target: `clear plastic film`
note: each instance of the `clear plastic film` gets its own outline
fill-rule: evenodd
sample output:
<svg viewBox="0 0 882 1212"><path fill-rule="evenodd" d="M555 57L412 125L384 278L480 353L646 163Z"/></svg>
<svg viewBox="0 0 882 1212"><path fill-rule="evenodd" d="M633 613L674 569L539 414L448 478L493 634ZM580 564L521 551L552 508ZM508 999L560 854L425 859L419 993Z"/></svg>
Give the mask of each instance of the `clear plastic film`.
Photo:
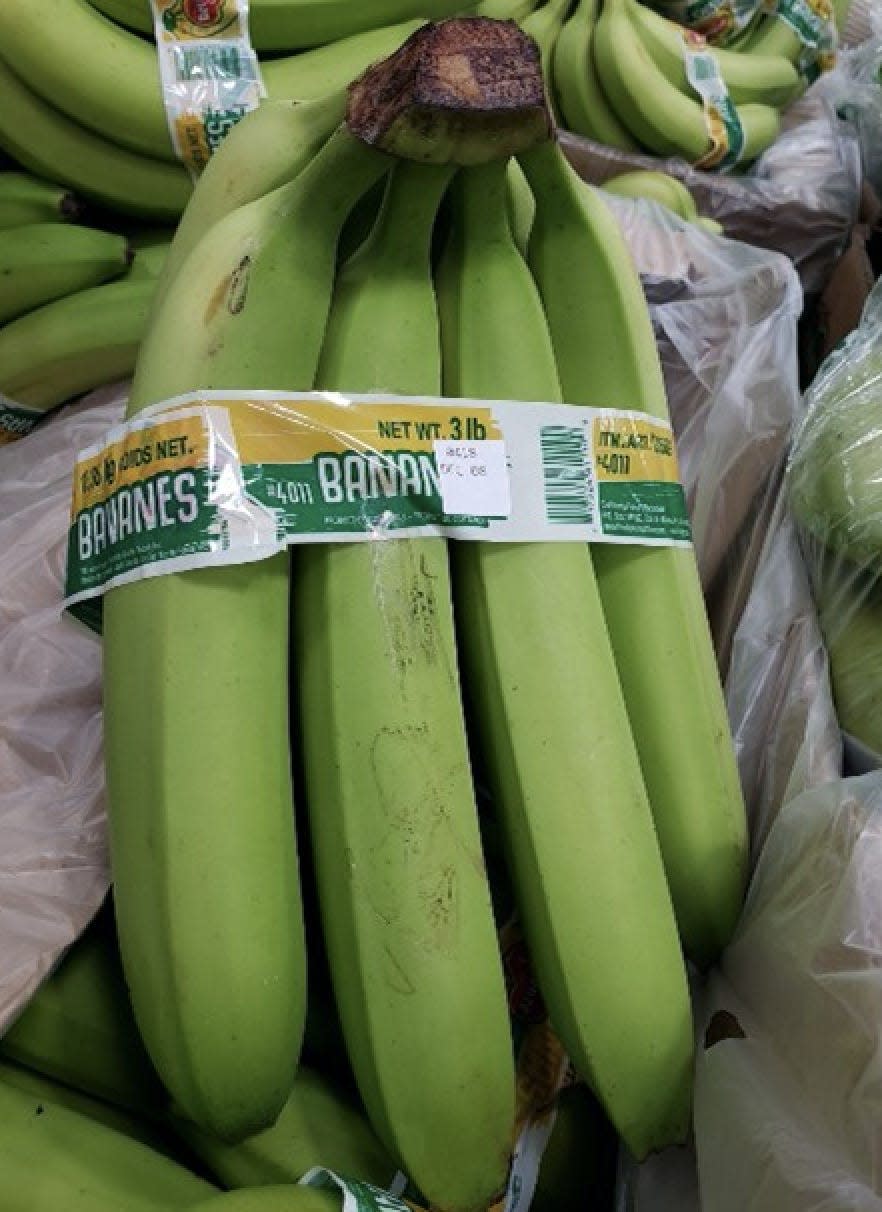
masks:
<svg viewBox="0 0 882 1212"><path fill-rule="evenodd" d="M860 148L852 126L837 119L833 105L821 89L825 76L782 116L782 134L742 175L710 173L690 166L683 160L626 152L562 131L561 144L570 161L583 178L596 185L627 171L643 169L666 172L683 182L693 195L701 215L717 220L732 239L788 256L797 268L806 295L821 292L833 265L846 246L858 214L862 176Z"/></svg>
<svg viewBox="0 0 882 1212"><path fill-rule="evenodd" d="M790 507L797 523L820 627L829 659L832 689L839 724L867 767L882 764L882 493L882 288L878 284L867 301L861 323L826 360L805 398L805 413L794 439L788 467L787 487Z"/></svg>
<svg viewBox="0 0 882 1212"><path fill-rule="evenodd" d="M861 40L841 52L836 69L824 83L825 91L840 114L850 122L857 131L865 176L877 195L882 196L882 12L877 7L868 9L864 17ZM857 8L853 15L856 23L859 15Z"/></svg>
<svg viewBox="0 0 882 1212"><path fill-rule="evenodd" d="M618 217L640 269L658 341L682 463L682 473L702 573L709 588L734 574L744 580L745 535L754 544L770 477L776 475L797 403L782 366L795 364L800 293L796 274L785 258L712 236L651 203L609 197L609 205ZM66 409L15 446L21 460L31 452L30 475L34 495L53 516L63 516L70 506L70 479L77 450L99 441L123 414L123 397L93 413ZM568 1086L555 1099L553 1093L564 1076L558 1067L547 1083L529 1087L517 1178L525 1194L538 1181L535 1206L541 1210L543 1182L557 1186L553 1160L555 1132L562 1130L580 1093ZM632 1171L627 1189L637 1201L628 1207L658 1212L646 1193L661 1190L679 1192L679 1212L688 1212L686 1193L696 1185L690 1150L673 1150ZM99 748L90 752L87 783L99 820L89 842L94 844L96 876L82 921L97 907L107 884L100 799L100 711L96 706L94 738ZM42 473L42 443L49 434L66 454L65 472L48 481ZM69 619L66 628L91 643L89 675L100 697L100 645ZM575 1110L579 1132L603 1130L591 1106ZM48 558L55 561L52 585L60 603L62 570L56 545ZM525 1028L537 1032L538 1056L546 1056L540 1015L538 1025L528 1021ZM36 979L17 988L21 1006L36 986ZM88 431L70 427L75 416L92 419ZM77 931L73 928L57 941L54 958ZM529 1021L532 1013L528 994L523 1011ZM42 698L51 701L51 678ZM99 393L92 400L111 400Z"/></svg>
<svg viewBox="0 0 882 1212"><path fill-rule="evenodd" d="M68 519L72 452L80 443L92 441L123 413L125 396L121 390L106 389L69 408L22 440L0 447L0 836L0 1029L4 1031L54 966L64 948L78 937L100 905L109 884L104 819L100 641L61 610L61 598Z"/></svg>
<svg viewBox="0 0 882 1212"><path fill-rule="evenodd" d="M696 1146L703 1212L880 1212L882 1159L878 1127L882 1113L882 1022L878 1013L882 985L882 773L830 782L788 800L766 838L738 930L708 986L706 1044L697 1057L695 1103Z"/></svg>
<svg viewBox="0 0 882 1212"><path fill-rule="evenodd" d="M740 614L767 522L768 492L786 448L799 405L797 378L797 326L803 302L797 274L785 257L707 233L653 202L606 196L620 222L639 271L650 308L676 436L680 474L686 492L696 556L709 605L721 666L725 667L733 629Z"/></svg>

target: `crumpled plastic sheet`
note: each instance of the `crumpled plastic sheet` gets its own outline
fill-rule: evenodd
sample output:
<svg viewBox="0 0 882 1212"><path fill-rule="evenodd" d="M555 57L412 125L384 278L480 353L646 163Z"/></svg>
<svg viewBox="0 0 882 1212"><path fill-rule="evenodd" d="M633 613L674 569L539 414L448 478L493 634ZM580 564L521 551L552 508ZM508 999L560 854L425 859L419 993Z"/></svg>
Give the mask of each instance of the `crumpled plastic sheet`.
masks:
<svg viewBox="0 0 882 1212"><path fill-rule="evenodd" d="M797 329L803 303L799 278L787 257L703 232L652 201L606 197L621 224L642 279L654 326L676 437L681 478L685 486L699 568L709 607L721 668L726 668L732 632L743 608L765 527L768 492L782 461L799 410Z"/></svg>
<svg viewBox="0 0 882 1212"><path fill-rule="evenodd" d="M882 771L817 787L791 799L774 822L758 862L743 917L708 991L708 1014L723 1016L723 1039L699 1054L696 1076L696 1142L703 1212L882 1212L882 880Z"/></svg>
<svg viewBox="0 0 882 1212"><path fill-rule="evenodd" d="M823 77L784 115L780 138L743 174L719 174L693 168L685 160L624 152L568 132L561 132L561 146L582 178L596 185L627 170L646 169L666 172L682 181L695 197L700 214L718 220L732 239L787 255L797 268L806 296L820 293L836 260L845 249L858 214L862 180L861 149L854 126L839 119L826 91L829 87Z"/></svg>
<svg viewBox="0 0 882 1212"><path fill-rule="evenodd" d="M100 639L60 610L74 453L97 440L123 414L125 391L111 387L70 408L23 440L0 448L0 838L0 1031L5 1030L58 960L64 948L77 938L99 907L109 885L104 816Z"/></svg>
<svg viewBox="0 0 882 1212"><path fill-rule="evenodd" d="M877 194L882 197L882 77L882 10L874 0L855 0L850 11L846 31L846 48L841 52L837 67L826 87L828 95L838 111L852 123L857 132L865 175Z"/></svg>
<svg viewBox="0 0 882 1212"><path fill-rule="evenodd" d="M806 395L804 415L794 436L787 477L788 500L797 525L822 633L829 658L833 694L841 728L872 754L882 755L882 284L877 284L866 303L860 324L827 358Z"/></svg>

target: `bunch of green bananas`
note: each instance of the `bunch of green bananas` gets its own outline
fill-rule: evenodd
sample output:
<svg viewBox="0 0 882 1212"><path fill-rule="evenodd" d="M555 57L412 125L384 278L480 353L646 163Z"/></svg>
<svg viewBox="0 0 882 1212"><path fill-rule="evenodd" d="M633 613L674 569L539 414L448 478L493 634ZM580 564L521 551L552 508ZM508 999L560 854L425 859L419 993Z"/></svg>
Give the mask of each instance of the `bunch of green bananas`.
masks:
<svg viewBox="0 0 882 1212"><path fill-rule="evenodd" d="M550 80L563 123L570 130L606 145L626 151L684 158L693 163L701 162L712 148L708 125L700 98L688 81L684 58L684 29L642 0L579 0L573 12L559 24L547 47ZM797 67L805 45L782 19L768 17L729 48L710 47L742 126L744 143L739 163L748 164L777 138L781 111L802 93L806 82Z"/></svg>
<svg viewBox="0 0 882 1212"><path fill-rule="evenodd" d="M62 187L18 171L0 171L0 392L14 404L42 413L85 391L130 375L168 243L162 234L145 237L147 247L118 233L70 221L80 213L75 197Z"/></svg>
<svg viewBox="0 0 882 1212"><path fill-rule="evenodd" d="M117 932L139 1034L179 1113L231 1144L272 1128L294 1089L306 1013L305 945L291 772L297 770L336 1008L360 1095L380 1142L436 1208L457 1212L484 1209L505 1184L515 1112L514 1068L505 989L483 857L471 762L485 767L524 930L554 1030L636 1157L685 1137L691 1108L692 1027L683 952L704 965L725 945L740 910L747 864L744 811L694 556L687 549L568 544L454 545L437 538L387 542L311 545L256 563L155 577L109 590L104 601L105 744ZM170 249L135 372L129 414L200 389L311 390L614 404L666 417L667 407L651 324L636 271L609 210L573 173L555 144L469 134L470 167L405 161L358 140L340 120L342 97L305 103L267 102L234 129L203 174ZM526 260L511 231L516 212Z"/></svg>
<svg viewBox="0 0 882 1212"><path fill-rule="evenodd" d="M74 187L84 196L125 213L160 221L171 221L181 215L193 187L188 173L176 160L168 128L155 47L151 44L154 21L148 0L45 0L4 0L0 8L0 147L31 171ZM262 77L270 99L312 100L344 87L373 62L391 53L427 19L442 18L469 8L467 0L252 0L250 10L251 35L262 60ZM484 0L494 16L519 15L533 6L523 0ZM471 5L479 13L485 5Z"/></svg>
<svg viewBox="0 0 882 1212"><path fill-rule="evenodd" d="M385 1190L395 1178L396 1163L371 1130L344 1059L342 1075L329 1077L326 1070L340 1067L340 1058L327 1053L322 1037L329 1009L311 986L305 1056L285 1105L272 1127L231 1145L175 1113L144 1050L132 1014L121 969L110 906L106 904L0 1040L0 1100L26 1108L25 1095L59 1115L64 1132L46 1138L48 1177L39 1196L23 1183L23 1168L0 1151L0 1202L6 1210L36 1212L69 1206L63 1197L77 1178L86 1178L90 1212L115 1211L114 1196L128 1208L186 1206L211 1190L187 1171L200 1170L225 1189L246 1190L294 1184L317 1165ZM584 1084L569 1085L559 1095L554 1125L543 1158L532 1206L537 1210L559 1208L563 1199L589 1201L594 1208L611 1208L616 1149L610 1126ZM19 1150L19 1120L7 1123L5 1151L14 1159ZM287 1212L299 1206L294 1199L279 1206Z"/></svg>
<svg viewBox="0 0 882 1212"><path fill-rule="evenodd" d="M654 170L635 170L609 177L603 184L604 191L623 197L642 198L656 202L680 218L714 235L723 234L724 228L716 220L700 215L693 195L681 181L667 173Z"/></svg>

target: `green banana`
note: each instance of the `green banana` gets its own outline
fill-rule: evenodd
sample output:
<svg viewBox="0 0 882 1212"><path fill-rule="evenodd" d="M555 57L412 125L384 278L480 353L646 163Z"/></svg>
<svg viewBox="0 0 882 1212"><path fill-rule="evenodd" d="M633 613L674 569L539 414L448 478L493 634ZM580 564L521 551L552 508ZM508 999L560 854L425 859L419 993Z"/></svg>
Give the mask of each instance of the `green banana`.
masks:
<svg viewBox="0 0 882 1212"><path fill-rule="evenodd" d="M380 1143L357 1105L318 1073L300 1065L291 1093L276 1122L266 1130L232 1146L182 1120L172 1120L175 1130L219 1182L230 1188L250 1187L297 1182L314 1166L321 1166L385 1187L393 1180L397 1165Z"/></svg>
<svg viewBox="0 0 882 1212"><path fill-rule="evenodd" d="M97 13L86 0L44 0L38 7L26 0L7 0L0 8L0 54L37 95L56 109L92 131L134 153L169 160L175 159L163 101L156 49Z"/></svg>
<svg viewBox="0 0 882 1212"><path fill-rule="evenodd" d="M558 38L553 57L553 79L555 95L564 126L570 130L604 145L627 151L638 151L638 145L627 129L621 122L607 100L597 75L593 52L594 33L600 9L600 0L581 0L565 23Z"/></svg>
<svg viewBox="0 0 882 1212"><path fill-rule="evenodd" d="M445 543L434 538L302 547L295 558L295 626L307 805L325 942L344 1036L363 1102L379 1136L432 1204L450 1212L483 1209L504 1185L514 1118L514 1071L505 993L481 846L459 693ZM450 169L402 162L395 167L373 234L339 274L316 385L325 390L438 395L441 384L438 322L429 261L433 221Z"/></svg>
<svg viewBox="0 0 882 1212"><path fill-rule="evenodd" d="M171 248L171 241L166 241L135 249L132 263L128 276L128 281L146 278L156 281L162 276Z"/></svg>
<svg viewBox="0 0 882 1212"><path fill-rule="evenodd" d="M75 196L65 188L22 172L6 170L0 172L0 230L27 224L65 221L79 216L81 208Z"/></svg>
<svg viewBox="0 0 882 1212"><path fill-rule="evenodd" d="M530 1212L558 1212L562 1209L597 1209L610 1210L615 1207L615 1191L617 1143L615 1134L590 1091L582 1083L565 1086L557 1096L554 1111L555 1117L552 1131L541 1159L537 1183L530 1205Z"/></svg>
<svg viewBox="0 0 882 1212"><path fill-rule="evenodd" d="M534 39L539 49L549 106L553 107L553 65L555 46L559 35L563 27L570 4L570 0L545 0L542 4L520 22L522 30Z"/></svg>
<svg viewBox="0 0 882 1212"><path fill-rule="evenodd" d="M43 100L67 117L131 152L161 160L175 160L161 88L155 49L138 36L116 26L89 6L88 0L48 0L36 7L28 0L7 0L0 8L0 54ZM423 21L413 20L361 33L302 54L268 60L261 71L268 96L273 99L309 100L344 88L372 62L391 54ZM362 11L362 6L344 0L350 11ZM184 168L175 166L187 179Z"/></svg>
<svg viewBox="0 0 882 1212"><path fill-rule="evenodd" d="M622 1136L637 1156L683 1139L688 1128L691 1090L692 1028L686 976L668 887L587 545L578 543L492 544L458 543L452 554L455 605L465 684L531 958L552 1025L578 1071L591 1083ZM560 401L561 393L552 344L538 291L510 233L505 206L505 164L459 174L451 236L437 273L446 395L468 398Z"/></svg>
<svg viewBox="0 0 882 1212"><path fill-rule="evenodd" d="M182 1113L223 1139L236 1140L265 1129L278 1116L293 1084L304 1019L304 954L287 732L288 560L284 553L265 561L154 578L112 589L104 598L105 749L114 894L120 948L138 1026L152 1060ZM338 232L353 202L388 168L388 160L341 128L295 181L236 211L212 228L190 254L152 321L136 369L128 413L198 388L311 389L328 311Z"/></svg>
<svg viewBox="0 0 882 1212"><path fill-rule="evenodd" d="M862 600L851 585L848 593L844 577L835 595L820 595L820 622L830 664L830 675L838 720L842 728L876 753L882 753L882 714L879 709L882 698L882 648L880 642L882 611L879 602L872 597Z"/></svg>
<svg viewBox="0 0 882 1212"><path fill-rule="evenodd" d="M157 308L180 267L192 249L213 226L231 211L268 193L294 178L311 160L344 116L346 104L345 92L336 92L321 100L306 102L266 102L243 118L228 134L204 169L176 230L157 293Z"/></svg>
<svg viewBox="0 0 882 1212"><path fill-rule="evenodd" d="M311 100L320 98L346 87L372 64L392 54L407 38L425 23L417 19L369 30L296 55L271 59L262 64L262 76L269 97L273 99Z"/></svg>
<svg viewBox="0 0 882 1212"><path fill-rule="evenodd" d="M619 118L639 141L652 152L661 155L680 156L694 163L699 163L712 148L703 106L699 102L684 95L670 83L644 46L630 17L628 0L606 0L595 30L595 60L601 84ZM735 107L744 132L744 144L740 160L749 163L776 139L780 124L779 111L768 105L746 104Z"/></svg>
<svg viewBox="0 0 882 1212"><path fill-rule="evenodd" d="M340 1193L308 1186L294 1185L285 1185L228 1192L208 1198L189 1208L187 1212L340 1212L342 1197Z"/></svg>
<svg viewBox="0 0 882 1212"><path fill-rule="evenodd" d="M37 223L0 231L0 325L55 299L95 286L123 274L131 262L131 253L125 237L92 228L59 223Z"/></svg>
<svg viewBox="0 0 882 1212"><path fill-rule="evenodd" d="M93 8L116 23L141 34L154 36L154 21L149 0L89 0ZM252 8L254 0L250 0Z"/></svg>
<svg viewBox="0 0 882 1212"><path fill-rule="evenodd" d="M535 201L525 176L516 159L512 158L508 161L507 178L507 202L508 216L513 238L522 255L526 255L530 232L535 212Z"/></svg>
<svg viewBox="0 0 882 1212"><path fill-rule="evenodd" d="M24 315L0 329L0 391L18 403L44 412L86 391L131 376L155 291L155 281L149 279L113 282L66 296Z"/></svg>
<svg viewBox="0 0 882 1212"><path fill-rule="evenodd" d="M412 18L441 19L462 11L464 0L371 0L371 4L355 3L350 0L249 0L249 34L253 47L259 51L290 51L332 43L347 37ZM92 6L118 23L141 33L153 34L153 23L148 0L90 0Z"/></svg>
<svg viewBox="0 0 882 1212"><path fill-rule="evenodd" d="M739 53L782 56L794 64L798 64L806 49L806 45L787 21L773 13L764 16L756 23L750 36L739 49Z"/></svg>
<svg viewBox="0 0 882 1212"><path fill-rule="evenodd" d="M5 1061L0 1061L0 1084L7 1085L42 1101L57 1104L102 1124L167 1156L173 1156L174 1138L163 1128L149 1120L84 1092L80 1088L62 1084L28 1068Z"/></svg>
<svg viewBox="0 0 882 1212"><path fill-rule="evenodd" d="M183 166L169 164L133 154L79 125L54 109L31 90L0 58L0 145L27 169L52 178L72 187L81 195L123 212L155 219L174 219L183 211L192 190L190 178ZM0 14L9 10L0 5ZM65 51L65 62L72 63Z"/></svg>
<svg viewBox="0 0 882 1212"><path fill-rule="evenodd" d="M110 910L104 910L69 950L54 973L43 984L0 1041L0 1053L14 1061L87 1094L138 1114L158 1117L168 1100L143 1046L134 1023L116 947Z"/></svg>
<svg viewBox="0 0 882 1212"><path fill-rule="evenodd" d="M108 1212L165 1212L169 1209L191 1208L196 1201L205 1199L217 1189L166 1156L91 1118L0 1081L0 1116L4 1126L0 1141L0 1206L8 1212Z"/></svg>
<svg viewBox="0 0 882 1212"><path fill-rule="evenodd" d="M603 606L659 839L680 932L687 955L704 966L726 945L740 912L747 871L747 829L737 767L695 559L692 550L599 543L592 550ZM530 262L544 301L565 400L577 404L638 409L667 421L667 401L654 336L641 284L618 227L599 192L588 189L554 146L539 147L520 159L538 203L530 244Z"/></svg>
<svg viewBox="0 0 882 1212"><path fill-rule="evenodd" d="M604 191L623 197L651 199L670 210L684 220L691 221L697 220L698 214L695 202L691 193L682 182L666 173L650 170L634 170L608 179L601 184Z"/></svg>
<svg viewBox="0 0 882 1212"><path fill-rule="evenodd" d="M793 98L800 87L800 77L792 62L784 56L754 53L746 54L715 47L711 50L730 95L734 103L753 103L782 108ZM646 50L669 82L690 98L695 95L687 77L684 61L685 44L681 26L657 13L639 0L628 0L633 25Z"/></svg>
<svg viewBox="0 0 882 1212"><path fill-rule="evenodd" d="M473 15L490 19L503 20L511 19L521 21L536 9L539 0L481 0L472 10Z"/></svg>

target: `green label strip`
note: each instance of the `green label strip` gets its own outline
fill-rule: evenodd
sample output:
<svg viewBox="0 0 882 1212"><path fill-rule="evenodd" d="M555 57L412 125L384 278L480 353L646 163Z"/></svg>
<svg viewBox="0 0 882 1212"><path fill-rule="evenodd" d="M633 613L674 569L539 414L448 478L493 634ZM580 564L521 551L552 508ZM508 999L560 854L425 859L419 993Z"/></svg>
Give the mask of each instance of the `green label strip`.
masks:
<svg viewBox="0 0 882 1212"><path fill-rule="evenodd" d="M16 441L30 433L44 416L43 412L27 408L0 394L0 446Z"/></svg>
<svg viewBox="0 0 882 1212"><path fill-rule="evenodd" d="M67 606L101 594L107 587L153 575L265 558L291 543L382 540L415 535L504 542L580 541L689 546L691 534L670 426L639 412L550 404L339 395L209 392L180 398L116 429L78 457L73 480L65 594Z"/></svg>

